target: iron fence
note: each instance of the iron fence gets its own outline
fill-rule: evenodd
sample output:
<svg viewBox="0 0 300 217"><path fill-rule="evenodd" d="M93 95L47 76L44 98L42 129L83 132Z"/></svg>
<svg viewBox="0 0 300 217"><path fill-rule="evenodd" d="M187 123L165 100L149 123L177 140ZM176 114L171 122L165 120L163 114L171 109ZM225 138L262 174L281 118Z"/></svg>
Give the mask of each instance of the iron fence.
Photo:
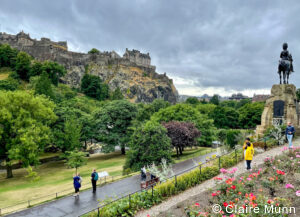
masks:
<svg viewBox="0 0 300 217"><path fill-rule="evenodd" d="M203 163L199 163L199 165L195 166L185 170L181 171L178 173L172 176L171 176L166 180L164 181L170 180L174 178L175 184L175 188L177 185L177 177L188 172L197 168L199 168L201 175L202 168L204 167L208 164L215 160L218 160L218 166L220 171L221 167L221 158L225 156L230 155L234 153L235 161L236 165L237 164L239 160L238 157L238 151L243 149L241 148L239 149L234 149L234 151L218 156L209 160L207 160ZM147 191L151 189L152 199L153 197L153 189L155 185L155 184L151 185L146 188L142 189L136 191L120 197L96 208L84 213L84 214L79 215L79 217L82 217L94 212L97 213L97 217L100 217L100 210L106 206L107 206L124 198L128 197L129 205L130 207L131 203L131 196L135 194L140 193L144 191ZM161 180L160 183L162 183Z"/></svg>
<svg viewBox="0 0 300 217"><path fill-rule="evenodd" d="M0 215L8 214L9 213L14 212L27 208L32 207L32 206L47 202L51 200L58 199L60 198L71 194L74 193L74 188L69 188L63 191L57 192L39 197L30 199L30 200L23 201L13 205L1 208L0 209ZM110 183L119 179L121 179L113 176L110 176L106 177L100 178L98 184L97 182L97 186L101 186ZM91 188L91 184L90 183L88 184L84 184L82 185L82 189L86 190Z"/></svg>

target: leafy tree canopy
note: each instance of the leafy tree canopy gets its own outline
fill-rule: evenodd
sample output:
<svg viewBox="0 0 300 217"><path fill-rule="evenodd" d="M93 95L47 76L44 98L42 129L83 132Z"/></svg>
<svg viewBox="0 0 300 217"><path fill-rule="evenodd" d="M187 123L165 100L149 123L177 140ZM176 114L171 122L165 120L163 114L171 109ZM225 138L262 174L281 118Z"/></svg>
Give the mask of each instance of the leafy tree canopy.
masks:
<svg viewBox="0 0 300 217"><path fill-rule="evenodd" d="M214 95L213 96L210 100L210 103L217 105L219 105L220 101L219 103L219 95L216 94Z"/></svg>
<svg viewBox="0 0 300 217"><path fill-rule="evenodd" d="M85 74L82 79L81 84L81 89L84 94L86 94L86 95L99 100L103 100L108 98L108 86L102 83L102 82L99 76L92 75L88 74Z"/></svg>
<svg viewBox="0 0 300 217"><path fill-rule="evenodd" d="M90 54L99 54L100 52L98 49L94 48L93 48L89 51L87 52Z"/></svg>
<svg viewBox="0 0 300 217"><path fill-rule="evenodd" d="M148 165L150 166L153 162L157 165L160 163L162 158L166 159L167 162L171 162L171 141L167 134L167 130L163 126L156 122L149 121L135 130L130 141L130 150L126 159L125 168L130 168L133 170L138 170L144 166Z"/></svg>
<svg viewBox="0 0 300 217"><path fill-rule="evenodd" d="M178 158L178 154L182 155L183 151L185 147L190 147L196 144L195 139L199 137L201 134L199 130L197 129L193 123L187 122L172 121L170 122L161 124L167 129L167 134L168 136L171 140L172 145L176 148Z"/></svg>
<svg viewBox="0 0 300 217"><path fill-rule="evenodd" d="M196 98L198 97L190 97L186 99L185 103L191 104L194 105L198 104L201 102Z"/></svg>
<svg viewBox="0 0 300 217"><path fill-rule="evenodd" d="M2 158L5 158L9 166L10 160L21 160L24 166L38 163L38 159L39 153L43 150L43 146L49 142L51 132L49 126L57 119L53 111L54 107L54 103L41 96L35 96L31 93L19 91L10 92L0 91L0 154ZM8 166L8 177L12 176L11 170Z"/></svg>
<svg viewBox="0 0 300 217"><path fill-rule="evenodd" d="M103 147L104 152L109 152L114 151L115 146L119 145L122 149L122 153L125 154L125 146L128 142L129 138L129 128L133 120L136 116L137 110L136 105L129 102L125 100L116 100L110 102L106 104L100 109L96 111L94 115L96 135L95 136L97 139L106 143Z"/></svg>
<svg viewBox="0 0 300 217"><path fill-rule="evenodd" d="M239 112L239 120L241 127L246 128L253 128L260 124L261 120L261 116L264 108L264 103L262 102L255 102L253 103L248 103L244 105L238 110Z"/></svg>
<svg viewBox="0 0 300 217"><path fill-rule="evenodd" d="M212 141L214 140L215 130L216 130L213 124L213 120L208 118L208 116L200 113L197 109L190 105L186 104L175 104L177 105L170 106L166 108L162 109L152 115L151 120L156 121L160 123L162 122L177 121L185 121L194 123L198 130L202 133L200 138L198 140L199 145L208 146L210 146Z"/></svg>

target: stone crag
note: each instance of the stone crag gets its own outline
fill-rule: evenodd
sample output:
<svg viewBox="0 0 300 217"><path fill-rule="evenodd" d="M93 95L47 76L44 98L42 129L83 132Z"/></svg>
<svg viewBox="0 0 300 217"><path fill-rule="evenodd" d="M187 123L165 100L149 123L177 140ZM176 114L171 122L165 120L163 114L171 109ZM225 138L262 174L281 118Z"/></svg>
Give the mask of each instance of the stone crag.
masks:
<svg viewBox="0 0 300 217"><path fill-rule="evenodd" d="M68 51L67 41L54 42L47 38L42 38L38 40L30 38L29 34L26 34L22 31L16 35L12 35L0 32L0 44L7 44L19 50L26 52L38 60L43 61L48 60L55 61L65 66L67 70L67 75L62 78L62 82L74 87L79 87L82 78L85 73L93 74L100 77L103 81L109 85L110 90L115 90L118 86L126 98L133 102L151 102L155 99L163 99L172 103L176 102L178 97L178 93L173 83L172 79L170 79L164 74L159 74L155 72L156 67L151 65L151 59L149 53L144 54L137 50L126 50L122 58L115 51L107 52L103 52L91 54Z"/></svg>

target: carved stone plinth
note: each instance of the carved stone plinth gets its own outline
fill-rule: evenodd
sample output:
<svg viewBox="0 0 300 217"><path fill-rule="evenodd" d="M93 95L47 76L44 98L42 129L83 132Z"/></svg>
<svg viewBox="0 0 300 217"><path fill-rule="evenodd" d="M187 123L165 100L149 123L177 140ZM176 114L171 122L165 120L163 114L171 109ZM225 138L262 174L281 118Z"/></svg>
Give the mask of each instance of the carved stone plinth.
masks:
<svg viewBox="0 0 300 217"><path fill-rule="evenodd" d="M296 87L292 84L277 84L272 86L271 92L271 96L267 99L261 119L261 125L258 125L256 129L256 134L263 134L268 127L272 126L275 121L280 123L283 121L286 123L291 122L296 129L296 132L300 133L298 129L299 127L299 120L297 110L298 112L298 104L296 94Z"/></svg>

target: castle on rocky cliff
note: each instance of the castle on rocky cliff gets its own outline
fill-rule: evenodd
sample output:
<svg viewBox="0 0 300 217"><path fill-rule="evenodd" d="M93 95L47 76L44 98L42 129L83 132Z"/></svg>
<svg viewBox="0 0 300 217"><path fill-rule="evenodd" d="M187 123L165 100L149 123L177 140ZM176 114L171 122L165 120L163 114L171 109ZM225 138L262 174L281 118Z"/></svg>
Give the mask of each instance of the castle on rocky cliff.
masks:
<svg viewBox="0 0 300 217"><path fill-rule="evenodd" d="M36 58L41 61L46 60L52 59L61 63L61 65L65 63L60 61L63 59L56 57L59 55L70 55L74 59L78 59L75 61L83 61L90 58L97 59L118 60L123 62L123 63L127 61L136 65L149 68L153 68L155 71L155 66L151 66L151 58L149 53L145 54L137 50L128 50L128 47L122 57L114 51L109 52L107 51L101 52L98 54L87 54L68 51L68 46L66 41L62 41L56 42L52 41L48 38L41 38L40 40L32 39L29 34L27 34L22 31L15 35L8 34L4 32L0 32L0 44L8 44L12 47L17 49L28 53Z"/></svg>
<svg viewBox="0 0 300 217"><path fill-rule="evenodd" d="M76 88L80 87L82 77L87 73L101 77L102 81L108 84L110 89L113 90L120 88L125 97L134 102L151 102L155 99L163 99L173 103L177 101L178 93L173 83L173 80L167 77L166 73L160 74L156 72L156 67L151 64L151 58L149 53L145 54L137 50L131 50L127 49L122 57L114 51L105 51L97 53L81 53L68 50L68 46L66 41L53 42L49 38L33 39L27 34L22 31L14 36L0 31L0 44L8 44L12 47L25 52L32 56L37 60L42 61L48 60L57 62L63 65L67 70L67 74L60 80L64 83Z"/></svg>

